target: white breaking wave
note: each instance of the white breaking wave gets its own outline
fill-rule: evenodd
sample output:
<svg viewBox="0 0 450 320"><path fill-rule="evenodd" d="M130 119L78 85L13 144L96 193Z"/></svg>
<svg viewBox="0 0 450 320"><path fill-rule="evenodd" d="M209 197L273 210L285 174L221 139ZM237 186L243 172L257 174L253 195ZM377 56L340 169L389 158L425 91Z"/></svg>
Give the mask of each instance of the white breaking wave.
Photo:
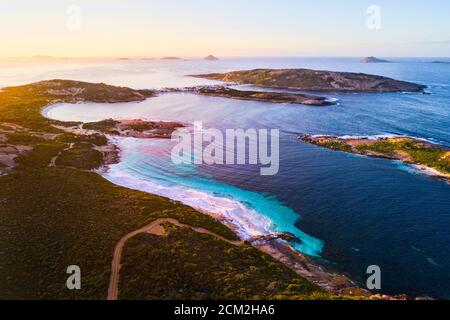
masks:
<svg viewBox="0 0 450 320"><path fill-rule="evenodd" d="M224 197L218 197L201 191L174 186L166 186L154 183L150 181L138 178L124 172L115 165L111 165L108 170L102 173L102 176L114 184L132 189L146 192L169 198L180 202L197 210L216 214L230 224L234 226L239 237L244 240L250 240L251 238L273 234L272 227L273 225L271 220L255 211L246 207L238 201Z"/></svg>

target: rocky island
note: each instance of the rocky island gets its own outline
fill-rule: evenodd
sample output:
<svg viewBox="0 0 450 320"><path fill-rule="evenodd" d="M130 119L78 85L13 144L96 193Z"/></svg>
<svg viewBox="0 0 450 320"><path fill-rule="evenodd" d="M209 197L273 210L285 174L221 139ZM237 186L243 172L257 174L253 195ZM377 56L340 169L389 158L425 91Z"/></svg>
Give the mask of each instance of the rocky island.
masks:
<svg viewBox="0 0 450 320"><path fill-rule="evenodd" d="M205 57L204 60L209 61L216 61L220 59L218 58L213 55L209 55Z"/></svg>
<svg viewBox="0 0 450 320"><path fill-rule="evenodd" d="M391 61L380 59L373 56L369 56L371 57L366 57L361 59L360 62L363 63L390 63Z"/></svg>
<svg viewBox="0 0 450 320"><path fill-rule="evenodd" d="M425 171L430 175L450 181L450 148L414 138L398 136L399 137L379 138L344 138L329 136L317 136L303 135L298 138L312 144L334 150L374 157L383 158L394 160L399 160L405 163L416 166L418 168Z"/></svg>
<svg viewBox="0 0 450 320"><path fill-rule="evenodd" d="M435 60L437 61L433 61L430 63L437 64L450 64L450 61Z"/></svg>
<svg viewBox="0 0 450 320"><path fill-rule="evenodd" d="M250 84L261 87L280 89L288 89L312 91L351 92L422 92L427 87L422 85L393 79L381 76L358 73L323 71L304 69L254 69L256 70L238 71L223 73L204 74L191 76L195 77L241 84Z"/></svg>

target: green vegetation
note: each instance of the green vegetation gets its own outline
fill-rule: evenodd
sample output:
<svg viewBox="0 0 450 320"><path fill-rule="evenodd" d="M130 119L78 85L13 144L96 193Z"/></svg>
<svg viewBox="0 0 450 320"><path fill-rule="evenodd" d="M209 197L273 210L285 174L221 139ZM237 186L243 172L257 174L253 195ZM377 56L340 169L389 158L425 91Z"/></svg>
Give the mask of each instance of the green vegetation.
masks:
<svg viewBox="0 0 450 320"><path fill-rule="evenodd" d="M352 147L349 145L345 143L336 141L331 141L327 142L321 143L321 145L327 148L334 150L338 150L346 152L350 152L352 151Z"/></svg>
<svg viewBox="0 0 450 320"><path fill-rule="evenodd" d="M387 156L394 156L396 149L395 145L389 142L385 141L379 141L374 143L365 145L359 145L355 148L359 151L371 151L375 152L380 153Z"/></svg>
<svg viewBox="0 0 450 320"><path fill-rule="evenodd" d="M51 164L51 159L57 156L63 149L64 145L56 142L51 142L47 143L41 143L33 145L33 150L27 153L20 156L15 160L18 165L17 170L25 170L43 168L47 167Z"/></svg>
<svg viewBox="0 0 450 320"><path fill-rule="evenodd" d="M231 231L209 217L181 204L159 197L115 186L96 174L75 169L57 166L53 167L31 168L0 178L0 218L2 222L0 229L0 250L2 258L0 262L0 271L2 275L0 297L4 299L21 298L55 298L104 299L107 293L112 255L115 244L126 234L161 217L173 217L187 224L205 227L229 238L235 237ZM73 292L65 289L66 268L74 263L82 268L83 288L79 291Z"/></svg>
<svg viewBox="0 0 450 320"><path fill-rule="evenodd" d="M111 119L101 121L83 124L83 129L99 131L100 132L111 135L121 135L150 138L169 138L175 129L183 126L183 124L175 122L160 122L140 120L124 121L118 121Z"/></svg>
<svg viewBox="0 0 450 320"><path fill-rule="evenodd" d="M448 151L436 146L430 144L407 138L401 139L391 139L381 140L371 144L358 146L357 149L361 151L371 151L383 154L394 158L400 151L409 157L409 161L415 164L424 165L431 168L434 168L441 172L450 174L450 158L446 156Z"/></svg>
<svg viewBox="0 0 450 320"><path fill-rule="evenodd" d="M129 88L113 86L102 83L91 83L79 81L65 80L61 80L57 80L43 81L32 84L13 88L14 90L31 89L32 93L36 95L51 95L59 98L67 102L89 101L93 102L106 103L140 101L145 100L145 98L154 96L155 92L151 90L134 90Z"/></svg>
<svg viewBox="0 0 450 320"><path fill-rule="evenodd" d="M83 169L89 170L98 168L102 165L103 161L103 154L100 152L92 148L92 145L88 143L79 143L67 149L63 150L56 160L56 165L65 166Z"/></svg>
<svg viewBox="0 0 450 320"><path fill-rule="evenodd" d="M144 122L139 122L137 123L133 123L127 124L127 127L131 129L132 130L139 132L143 132L149 130L155 129L155 125L154 123Z"/></svg>
<svg viewBox="0 0 450 320"><path fill-rule="evenodd" d="M450 160L447 156L444 159L445 153L440 150L428 150L426 151L422 150L410 150L409 153L412 157L414 162L419 164L423 164L430 167L435 168L440 171L446 173L450 174Z"/></svg>
<svg viewBox="0 0 450 320"><path fill-rule="evenodd" d="M22 133L12 132L14 133L9 133L6 135L8 143L10 144L17 145L34 145L40 143L44 143L46 140L44 138L34 135L27 133Z"/></svg>
<svg viewBox="0 0 450 320"><path fill-rule="evenodd" d="M89 143L95 146L102 146L106 145L108 141L106 137L105 136L101 134L79 135L74 135L69 133L65 133L60 135L55 139L58 141L65 143Z"/></svg>
<svg viewBox="0 0 450 320"><path fill-rule="evenodd" d="M450 174L450 150L442 146L434 145L430 143L407 137L399 137L376 140L358 139L344 139L333 137L317 137L313 138L306 136L301 140L334 150L338 150L346 152L374 156L385 157L393 159L398 159L408 163L420 165L435 169L444 174Z"/></svg>
<svg viewBox="0 0 450 320"><path fill-rule="evenodd" d="M116 127L119 123L120 122L112 119L106 119L108 120L97 121L99 122L85 123L83 126L84 129L90 130L94 130L103 132L107 132Z"/></svg>
<svg viewBox="0 0 450 320"><path fill-rule="evenodd" d="M147 234L140 234L129 240L124 248L119 289L121 299L180 299L184 300L193 299L258 299L326 299L330 296L269 256L249 245L237 247L216 239L209 235L197 233L189 229L181 228L169 224L164 227L168 233L164 236L159 236Z"/></svg>
<svg viewBox="0 0 450 320"><path fill-rule="evenodd" d="M117 96L110 86L106 87L109 96L105 97L104 86L59 80L8 89L0 94L0 122L2 129L15 125L17 133L8 133L8 143L26 144L34 149L16 158L17 165L14 173L0 177L0 299L106 299L113 251L116 244L123 236L160 218L174 218L188 225L202 227L232 240L238 239L232 231L212 218L180 203L161 197L116 186L89 170L101 164L102 156L94 147L106 144L106 138L100 134L80 136L64 132L52 126L56 122L41 117L40 110L53 101L70 101L90 98L99 90L106 101L124 100L124 89L118 90ZM211 298L251 297L272 298L326 298L327 296L285 267L252 247L232 248L223 242L189 232L173 229L167 238L137 237L127 244L125 273L121 288L125 298L167 298L179 296L185 298L200 297L202 293ZM66 290L67 267L71 265L80 265L82 274L82 289L78 291ZM70 88L71 95L51 94L45 85L65 91ZM157 269L153 269L149 261L157 263ZM148 278L143 287L138 284ZM53 139L44 138L53 133ZM186 290L186 284L194 286Z"/></svg>

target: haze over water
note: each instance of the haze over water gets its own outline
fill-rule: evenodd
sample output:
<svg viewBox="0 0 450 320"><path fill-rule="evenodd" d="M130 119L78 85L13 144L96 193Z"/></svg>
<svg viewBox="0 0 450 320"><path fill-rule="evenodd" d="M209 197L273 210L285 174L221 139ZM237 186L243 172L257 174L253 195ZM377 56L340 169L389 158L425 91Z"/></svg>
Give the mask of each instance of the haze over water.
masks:
<svg viewBox="0 0 450 320"><path fill-rule="evenodd" d="M377 74L428 85L431 95L398 93L392 94L347 94L329 93L324 95L339 99L339 105L325 108L285 105L197 96L189 94L167 94L139 103L106 105L102 104L61 105L49 111L51 117L62 120L94 121L109 118L143 118L159 120L203 121L205 126L221 128L277 128L281 129L280 172L274 177L259 176L259 168L252 166L200 166L184 168L174 167L170 161L171 141L148 141L125 140L121 142L124 152L122 162L112 168L110 179L125 185L140 183L144 189L189 201L194 205L227 208L243 217L254 212L263 214L260 227L264 228L270 218L278 230L295 232L304 242L296 249L317 255L364 283L366 267L378 264L382 270L383 291L387 293L403 293L450 298L450 187L447 183L414 171L411 167L381 159L371 159L327 150L298 141L296 137L300 133L362 136L396 134L425 138L450 147L450 64L431 64L429 59L393 59L397 63L379 64L360 64L356 58L251 58L245 59L230 59L214 62L192 61L147 61L63 62L27 67L10 65L1 69L0 82L2 86L56 78L96 81L139 88L181 87L213 82L182 76L188 74L262 68L307 68Z"/></svg>

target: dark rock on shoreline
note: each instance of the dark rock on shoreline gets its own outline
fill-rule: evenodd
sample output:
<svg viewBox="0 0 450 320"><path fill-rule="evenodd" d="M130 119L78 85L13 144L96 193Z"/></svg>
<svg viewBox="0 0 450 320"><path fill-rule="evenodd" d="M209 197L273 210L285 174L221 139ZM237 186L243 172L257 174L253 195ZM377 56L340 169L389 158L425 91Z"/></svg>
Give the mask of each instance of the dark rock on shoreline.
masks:
<svg viewBox="0 0 450 320"><path fill-rule="evenodd" d="M250 242L255 242L260 241L265 242L269 242L280 239L281 240L287 241L300 242L300 240L296 236L291 233L287 232L283 233L277 233L264 236L260 236L247 240Z"/></svg>
<svg viewBox="0 0 450 320"><path fill-rule="evenodd" d="M260 87L283 89L289 89L315 91L365 92L419 92L424 90L426 86L408 82L396 80L381 76L357 73L325 71L321 71L306 69L254 69L256 70L239 71L224 73L218 73L197 75L193 75L193 77L203 78L241 84L251 84Z"/></svg>

